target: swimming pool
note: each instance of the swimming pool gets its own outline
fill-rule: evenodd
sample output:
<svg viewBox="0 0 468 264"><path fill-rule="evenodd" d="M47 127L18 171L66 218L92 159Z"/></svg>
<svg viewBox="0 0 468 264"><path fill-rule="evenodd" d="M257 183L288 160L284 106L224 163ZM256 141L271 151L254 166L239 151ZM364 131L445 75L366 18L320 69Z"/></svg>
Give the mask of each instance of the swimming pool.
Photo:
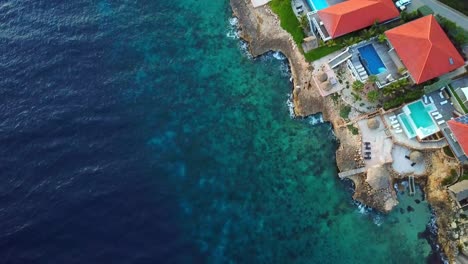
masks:
<svg viewBox="0 0 468 264"><path fill-rule="evenodd" d="M361 60L364 66L368 71L370 76L371 75L376 75L380 73L384 72L387 70L381 59L377 53L375 49L372 44L368 44L368 45L358 48L358 50L361 56Z"/></svg>
<svg viewBox="0 0 468 264"><path fill-rule="evenodd" d="M312 10L318 11L327 8L329 6L327 1L325 0L307 0L308 3Z"/></svg>
<svg viewBox="0 0 468 264"><path fill-rule="evenodd" d="M406 114L402 113L403 114L399 114L398 117L399 121L404 125L402 127L405 132L405 133L410 139L415 137L416 136L416 132L413 129Z"/></svg>
<svg viewBox="0 0 468 264"><path fill-rule="evenodd" d="M422 101L419 100L407 105L402 109L404 113L398 115L400 122L403 124L405 133L407 134L408 138L412 138L416 136L420 139L422 139L435 133L439 131L439 129L432 118L429 112L436 110L434 104L424 105Z"/></svg>

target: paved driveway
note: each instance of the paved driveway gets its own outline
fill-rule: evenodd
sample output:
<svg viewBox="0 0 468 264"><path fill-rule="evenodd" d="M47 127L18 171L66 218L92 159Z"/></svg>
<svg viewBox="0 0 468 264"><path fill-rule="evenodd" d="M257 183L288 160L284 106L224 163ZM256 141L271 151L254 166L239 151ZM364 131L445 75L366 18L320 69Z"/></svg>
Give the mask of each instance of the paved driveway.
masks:
<svg viewBox="0 0 468 264"><path fill-rule="evenodd" d="M435 13L440 15L454 22L463 28L468 31L468 17L460 12L453 9L435 0L412 0L412 4L408 5L408 11L411 12L424 5L429 6ZM467 1L463 0L461 1Z"/></svg>

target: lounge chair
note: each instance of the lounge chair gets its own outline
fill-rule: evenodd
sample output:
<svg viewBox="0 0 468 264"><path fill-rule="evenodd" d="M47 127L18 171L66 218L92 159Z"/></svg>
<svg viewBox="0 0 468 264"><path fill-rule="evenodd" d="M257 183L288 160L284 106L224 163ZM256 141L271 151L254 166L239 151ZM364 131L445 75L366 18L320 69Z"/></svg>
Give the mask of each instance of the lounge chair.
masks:
<svg viewBox="0 0 468 264"><path fill-rule="evenodd" d="M398 130L400 128L400 124L394 124L392 127L396 130Z"/></svg>
<svg viewBox="0 0 468 264"><path fill-rule="evenodd" d="M437 120L442 118L443 116L439 113L439 114L433 117Z"/></svg>
<svg viewBox="0 0 468 264"><path fill-rule="evenodd" d="M441 99L444 99L443 93L441 92L440 91L439 95Z"/></svg>
<svg viewBox="0 0 468 264"><path fill-rule="evenodd" d="M436 115L441 114L439 112L435 111L430 113L432 114L431 115L435 116Z"/></svg>
<svg viewBox="0 0 468 264"><path fill-rule="evenodd" d="M395 119L391 121L391 124L396 125L394 124L398 124L398 120Z"/></svg>
<svg viewBox="0 0 468 264"><path fill-rule="evenodd" d="M405 158L409 160L411 158L407 155L405 155Z"/></svg>
<svg viewBox="0 0 468 264"><path fill-rule="evenodd" d="M434 101L431 96L427 97L429 98L429 100L431 103L432 105L434 102Z"/></svg>
<svg viewBox="0 0 468 264"><path fill-rule="evenodd" d="M441 102L440 101L440 105L444 105L448 103L448 101L446 100Z"/></svg>
<svg viewBox="0 0 468 264"><path fill-rule="evenodd" d="M397 129L396 128L395 133L401 133L402 131L402 129Z"/></svg>
<svg viewBox="0 0 468 264"><path fill-rule="evenodd" d="M416 163L414 162L410 165L413 167Z"/></svg>
<svg viewBox="0 0 468 264"><path fill-rule="evenodd" d="M440 125L446 122L443 120L442 120L438 122L438 125Z"/></svg>
<svg viewBox="0 0 468 264"><path fill-rule="evenodd" d="M367 146L364 148L367 150L371 150L371 147Z"/></svg>
<svg viewBox="0 0 468 264"><path fill-rule="evenodd" d="M364 159L366 160L370 160L372 158L369 156L365 156Z"/></svg>

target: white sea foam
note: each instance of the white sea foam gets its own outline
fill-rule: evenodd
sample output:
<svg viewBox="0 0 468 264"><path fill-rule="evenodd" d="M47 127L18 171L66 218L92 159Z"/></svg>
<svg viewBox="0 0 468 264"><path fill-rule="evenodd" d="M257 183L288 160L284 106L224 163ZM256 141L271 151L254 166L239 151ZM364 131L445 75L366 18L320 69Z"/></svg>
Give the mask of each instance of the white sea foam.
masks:
<svg viewBox="0 0 468 264"><path fill-rule="evenodd" d="M310 116L306 119L308 119L308 123L311 125L315 125L324 123L323 116L322 114L317 114Z"/></svg>
<svg viewBox="0 0 468 264"><path fill-rule="evenodd" d="M277 52L273 52L273 57L278 60L285 60L286 58L281 52L275 51Z"/></svg>
<svg viewBox="0 0 468 264"><path fill-rule="evenodd" d="M280 72L281 76L286 77L290 77L290 79L292 78L291 75L290 69L288 64L287 61L283 61L280 65Z"/></svg>
<svg viewBox="0 0 468 264"><path fill-rule="evenodd" d="M235 17L231 17L233 18L229 18L229 24L227 30L226 36L231 39L239 39L238 21L239 20Z"/></svg>
<svg viewBox="0 0 468 264"><path fill-rule="evenodd" d="M293 101L292 94L288 94L288 98L286 102L286 103L288 107L290 118L293 119L295 118L294 110L294 106Z"/></svg>
<svg viewBox="0 0 468 264"><path fill-rule="evenodd" d="M242 52L247 58L252 59L253 57L250 53L248 47L248 43L244 41L240 41L239 44L239 48Z"/></svg>

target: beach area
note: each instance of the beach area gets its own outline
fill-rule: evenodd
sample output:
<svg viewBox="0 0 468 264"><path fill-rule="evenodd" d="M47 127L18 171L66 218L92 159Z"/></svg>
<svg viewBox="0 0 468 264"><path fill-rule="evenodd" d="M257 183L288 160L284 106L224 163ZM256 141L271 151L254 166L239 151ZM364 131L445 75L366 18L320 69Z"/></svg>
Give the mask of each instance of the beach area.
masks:
<svg viewBox="0 0 468 264"><path fill-rule="evenodd" d="M340 172L352 170L359 166L359 159L362 142L360 134L353 134L346 126L346 122L340 117L339 108L330 96L322 97L318 87L313 81L314 68L308 63L288 32L281 28L278 18L267 5L255 8L251 4L249 0L230 0L233 15L239 19L239 36L249 43L249 51L255 58L270 51L279 51L287 57L291 69L292 79L292 91L295 117L300 119L314 114L321 113L324 119L332 124L335 135L339 144L336 153L336 166ZM440 151L424 151L424 158L427 169L420 175L416 175L415 182L424 189L425 195L435 214L435 220L438 226L436 247L442 247L442 255L445 255L450 262L454 262L454 257L458 251L454 236L453 229L456 206L441 183L443 179L453 167L449 158ZM367 180L365 172L348 177L353 181L354 191L353 199L385 213L389 213L398 203L397 197L394 186L400 186L407 176L395 172L391 167L384 168L385 172L391 174L390 181L381 189ZM381 109L379 114L384 114Z"/></svg>

